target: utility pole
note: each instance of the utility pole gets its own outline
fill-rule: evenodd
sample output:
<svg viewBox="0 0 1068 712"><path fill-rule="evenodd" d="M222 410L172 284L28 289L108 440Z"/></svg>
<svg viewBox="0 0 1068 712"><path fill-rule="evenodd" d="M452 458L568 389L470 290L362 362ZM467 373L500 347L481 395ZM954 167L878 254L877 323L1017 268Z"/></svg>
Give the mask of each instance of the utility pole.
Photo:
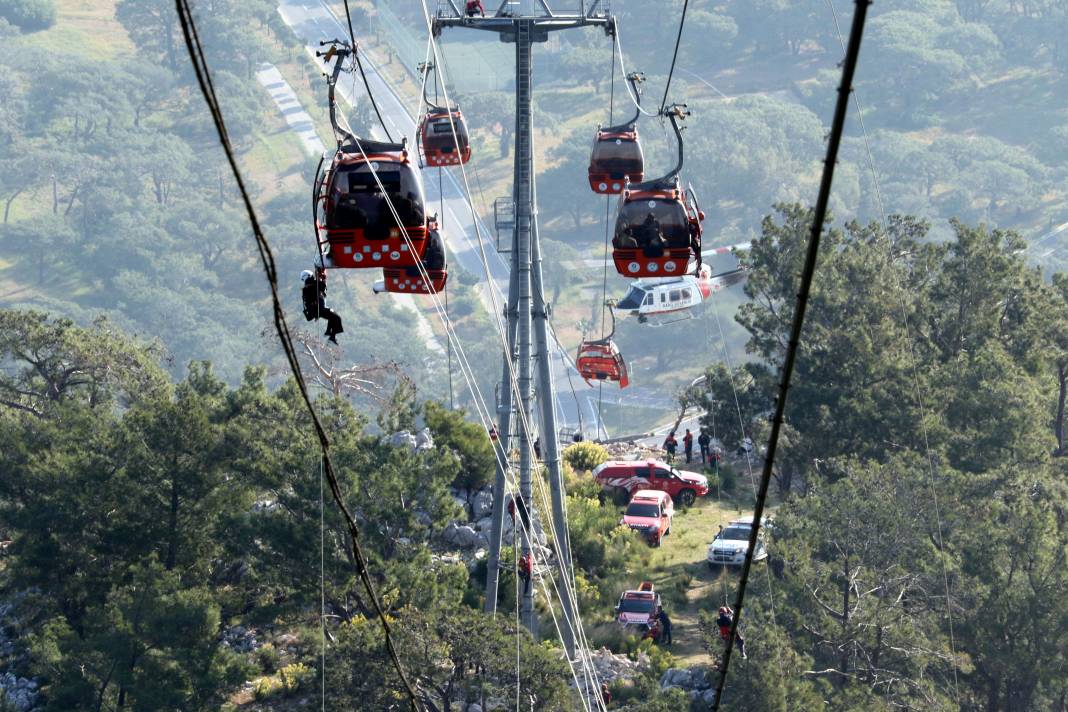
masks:
<svg viewBox="0 0 1068 712"><path fill-rule="evenodd" d="M491 15L466 17L460 0L440 0L432 29L436 36L447 26L497 32L502 42L515 43L516 112L513 205L514 223L507 311L509 350L504 359L498 409L498 466L494 492L493 520L486 586L486 612L496 612L501 539L504 511L505 479L513 417L519 451L519 489L516 511L516 534L521 536L521 556L527 556L536 544L520 524L524 506L532 535L536 519L532 491L534 456L529 444L536 436L532 431L537 421L552 498L552 519L557 538L555 543L560 572L556 582L563 601L565 649L574 660L577 601L571 579L570 543L567 538L565 495L560 464L548 331L549 307L545 299L536 217L532 139L532 50L535 43L547 41L549 32L591 26L602 27L609 36L615 33L615 20L609 15L608 0L572 0L570 4L577 12L554 13L546 0L503 0ZM520 611L524 626L536 632L533 571L531 584L525 588ZM540 418L534 422L532 408L532 376L536 383ZM512 394L511 374L514 369L519 394Z"/></svg>

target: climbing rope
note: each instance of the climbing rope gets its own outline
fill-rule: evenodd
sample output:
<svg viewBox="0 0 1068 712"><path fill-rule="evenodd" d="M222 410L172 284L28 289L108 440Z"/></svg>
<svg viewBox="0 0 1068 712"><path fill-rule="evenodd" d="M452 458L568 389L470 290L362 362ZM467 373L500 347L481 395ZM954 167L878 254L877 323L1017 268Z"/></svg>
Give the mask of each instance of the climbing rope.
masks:
<svg viewBox="0 0 1068 712"><path fill-rule="evenodd" d="M837 157L842 135L868 7L872 0L855 0L856 8L835 109L814 217L789 338L781 373L781 377L766 455L761 477L746 556L739 582L731 629L727 640L712 710L716 712L720 706L739 624L743 611L744 599L765 506L787 400L788 392L800 343L800 338L815 272L824 220L826 216Z"/></svg>
<svg viewBox="0 0 1068 712"><path fill-rule="evenodd" d="M375 590L360 542L359 530L353 517L345 504L332 462L329 438L312 402L304 379L278 294L276 263L269 243L263 232L237 163L198 34L192 12L187 0L176 0L176 6L185 42L199 86L207 105L245 207L256 242L257 248L271 292L275 328L292 373L315 428L321 449L324 469L335 503L344 517L356 570L374 612L380 623L388 655L397 672L413 710L421 710L419 699L403 668L392 637L390 626Z"/></svg>

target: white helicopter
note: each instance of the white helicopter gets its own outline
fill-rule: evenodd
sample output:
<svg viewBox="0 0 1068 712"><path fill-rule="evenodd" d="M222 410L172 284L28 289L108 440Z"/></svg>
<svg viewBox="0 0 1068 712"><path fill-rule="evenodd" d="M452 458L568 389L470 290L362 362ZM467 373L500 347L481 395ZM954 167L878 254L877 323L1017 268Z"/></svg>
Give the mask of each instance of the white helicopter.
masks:
<svg viewBox="0 0 1068 712"><path fill-rule="evenodd" d="M717 274L712 274L711 267L703 262L695 273L675 277L640 279L633 282L625 296L615 303L615 311L622 316L637 316L639 323L647 323L653 326L660 326L695 317L689 310L699 305L716 293L745 280L747 276L747 269L740 267ZM747 243L717 248L702 252L703 257L748 249L752 243ZM661 316L679 313L679 318L663 321Z"/></svg>

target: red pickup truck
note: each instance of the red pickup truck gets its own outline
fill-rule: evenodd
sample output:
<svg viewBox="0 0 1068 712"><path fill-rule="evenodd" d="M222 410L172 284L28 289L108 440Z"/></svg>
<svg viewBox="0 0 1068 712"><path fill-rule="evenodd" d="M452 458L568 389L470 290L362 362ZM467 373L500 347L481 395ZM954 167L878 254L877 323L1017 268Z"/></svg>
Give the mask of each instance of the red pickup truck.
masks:
<svg viewBox="0 0 1068 712"><path fill-rule="evenodd" d="M666 492L676 501L685 506L692 505L696 497L706 495L709 489L707 478L703 475L691 472L680 471L662 462L653 460L639 461L607 461L593 470L593 475L602 488L621 504L627 503L631 495L640 490L658 490Z"/></svg>

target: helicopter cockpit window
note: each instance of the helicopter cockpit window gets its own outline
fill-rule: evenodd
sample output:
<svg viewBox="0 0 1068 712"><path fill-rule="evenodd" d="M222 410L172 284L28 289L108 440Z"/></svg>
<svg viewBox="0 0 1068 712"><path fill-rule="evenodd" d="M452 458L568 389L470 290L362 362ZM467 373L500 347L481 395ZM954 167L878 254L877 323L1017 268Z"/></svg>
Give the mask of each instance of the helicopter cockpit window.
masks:
<svg viewBox="0 0 1068 712"><path fill-rule="evenodd" d="M616 304L616 308L626 310L636 309L643 304L643 298L647 304L650 297L643 289L632 285L625 296Z"/></svg>

